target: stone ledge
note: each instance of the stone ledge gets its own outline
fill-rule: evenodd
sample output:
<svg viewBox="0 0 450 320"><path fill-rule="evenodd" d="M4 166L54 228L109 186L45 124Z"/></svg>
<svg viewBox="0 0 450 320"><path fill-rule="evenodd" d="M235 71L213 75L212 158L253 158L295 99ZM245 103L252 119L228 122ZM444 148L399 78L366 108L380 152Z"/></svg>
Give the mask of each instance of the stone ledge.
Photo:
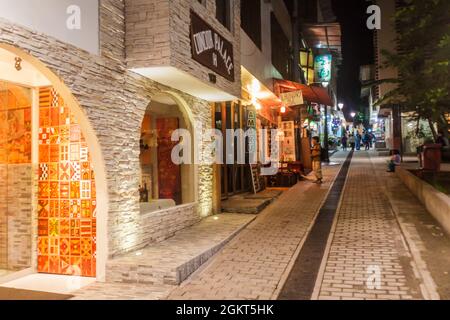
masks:
<svg viewBox="0 0 450 320"><path fill-rule="evenodd" d="M186 209L187 210L189 209L194 210L197 205L197 203L191 203L187 204L181 205L160 209L152 211L148 211L142 210L142 206L141 209L141 214L143 218L160 215L166 215L172 213L170 212L174 212Z"/></svg>
<svg viewBox="0 0 450 320"><path fill-rule="evenodd" d="M405 167L400 166L396 168L396 174L400 179L420 201L425 206L428 211L442 226L448 235L450 235L450 197L432 187L431 185L417 177L406 169Z"/></svg>
<svg viewBox="0 0 450 320"><path fill-rule="evenodd" d="M257 216L253 216L234 214L223 214L207 218L195 225L178 232L171 238L159 243L109 261L107 264L106 281L110 283L118 283L178 285L187 278L214 255L230 241Z"/></svg>

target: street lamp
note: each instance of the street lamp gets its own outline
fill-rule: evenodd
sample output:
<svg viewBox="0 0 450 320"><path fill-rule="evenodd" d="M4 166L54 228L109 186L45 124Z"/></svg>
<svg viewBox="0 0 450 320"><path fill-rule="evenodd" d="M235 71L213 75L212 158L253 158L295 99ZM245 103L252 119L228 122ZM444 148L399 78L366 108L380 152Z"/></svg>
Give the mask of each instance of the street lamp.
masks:
<svg viewBox="0 0 450 320"><path fill-rule="evenodd" d="M344 106L344 104L343 103L339 103L338 106L339 110L341 110L341 112Z"/></svg>
<svg viewBox="0 0 450 320"><path fill-rule="evenodd" d="M350 114L352 118L355 118L356 114L357 113L353 112Z"/></svg>

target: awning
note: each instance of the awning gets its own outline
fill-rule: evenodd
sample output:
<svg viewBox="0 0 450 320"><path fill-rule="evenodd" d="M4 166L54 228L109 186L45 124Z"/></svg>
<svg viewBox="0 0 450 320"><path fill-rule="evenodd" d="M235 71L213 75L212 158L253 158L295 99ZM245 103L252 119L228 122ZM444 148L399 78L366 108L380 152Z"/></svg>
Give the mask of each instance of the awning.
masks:
<svg viewBox="0 0 450 320"><path fill-rule="evenodd" d="M302 24L302 34L305 40L309 47L316 49L326 49L332 52L336 55L338 59L341 59L342 45L342 36L341 25L336 22L332 23L309 23Z"/></svg>
<svg viewBox="0 0 450 320"><path fill-rule="evenodd" d="M291 81L278 79L274 79L274 85L275 91L278 96L282 93L293 91L301 90L303 92L303 96L304 100L310 102L328 106L334 107L334 103L329 94L326 88L314 86L310 86Z"/></svg>

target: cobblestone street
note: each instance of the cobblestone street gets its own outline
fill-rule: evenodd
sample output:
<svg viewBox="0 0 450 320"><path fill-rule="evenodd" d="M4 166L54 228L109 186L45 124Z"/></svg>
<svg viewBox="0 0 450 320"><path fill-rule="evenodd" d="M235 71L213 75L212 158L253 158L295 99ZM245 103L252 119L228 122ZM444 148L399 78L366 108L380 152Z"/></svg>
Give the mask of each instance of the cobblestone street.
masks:
<svg viewBox="0 0 450 320"><path fill-rule="evenodd" d="M168 299L273 299L284 279L290 263L313 221L340 167L337 165L324 168L325 183L320 187L309 182L300 183L285 193L275 202L262 212L255 221L251 224L218 254L207 266L200 270L187 281L171 293ZM342 162L344 154L337 154L333 161Z"/></svg>
<svg viewBox="0 0 450 320"><path fill-rule="evenodd" d="M357 152L354 156L345 187L330 250L328 255L318 298L323 299L417 299L422 298L411 267L411 257L403 241L402 235L388 200L384 194L373 169L367 152ZM371 273L379 277L379 282L368 283Z"/></svg>
<svg viewBox="0 0 450 320"><path fill-rule="evenodd" d="M353 154L338 205L333 206L334 218L324 254L319 257L323 262L312 276L316 278L314 291L310 299L328 300L395 299L436 299L449 296L448 265L447 255L436 254L432 248L439 248L440 253L450 252L450 240L442 232L438 238L435 233L441 229L437 223L394 174L386 173L385 158L376 156L374 152L359 151ZM174 239L161 243L158 247L170 247L172 243L184 243L183 255L194 255L199 246L203 246L223 233L222 237L241 224L243 229L215 255L180 285L109 283L97 283L78 291L73 299L155 299L188 300L278 299L283 287L289 282L299 258L306 259L300 254L315 223L320 209L327 206L325 201L333 195L329 193L348 153L339 152L333 156L331 165L324 167L325 183L319 186L306 180L286 191L259 215L231 215L222 217L231 223L221 230L219 222L208 221L179 233ZM195 237L196 245L188 245ZM435 279L439 280L439 286L435 286Z"/></svg>

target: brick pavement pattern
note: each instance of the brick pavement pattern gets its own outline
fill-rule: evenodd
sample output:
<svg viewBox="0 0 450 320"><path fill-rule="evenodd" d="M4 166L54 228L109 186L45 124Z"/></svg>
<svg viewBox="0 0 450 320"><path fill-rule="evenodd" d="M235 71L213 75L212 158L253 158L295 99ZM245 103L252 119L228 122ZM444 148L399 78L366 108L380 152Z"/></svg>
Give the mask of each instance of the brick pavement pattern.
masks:
<svg viewBox="0 0 450 320"><path fill-rule="evenodd" d="M76 300L96 300L103 299L114 300L147 299L151 300L164 298L170 292L179 281L183 280L229 241L243 228L256 217L252 215L230 214L223 214L218 217L209 217L204 219L199 223L176 233L172 238L109 261L109 272L106 283L97 282L74 293Z"/></svg>
<svg viewBox="0 0 450 320"><path fill-rule="evenodd" d="M105 283L97 282L71 294L75 296L70 300L158 300L162 299L169 294L173 287L169 285L156 285L134 284L112 283Z"/></svg>
<svg viewBox="0 0 450 320"><path fill-rule="evenodd" d="M196 299L200 300L209 299L219 300L248 299L256 300L261 299L266 300L271 298L279 286L289 264L312 222L341 166L330 166L324 168L324 183L321 187L308 182L300 183L284 193L273 203L269 206L244 230L234 239L205 266L199 270L189 279L171 293L167 299L178 299L187 300ZM338 154L332 160L342 162L344 154Z"/></svg>
<svg viewBox="0 0 450 320"><path fill-rule="evenodd" d="M411 266L411 257L403 242L400 229L388 201L375 177L375 171L366 152L362 151L354 154L343 195L335 231L329 254L326 261L326 265L318 297L319 300L361 299L422 299L418 281ZM379 270L380 282L376 282L377 278L370 278L371 274L377 276Z"/></svg>

